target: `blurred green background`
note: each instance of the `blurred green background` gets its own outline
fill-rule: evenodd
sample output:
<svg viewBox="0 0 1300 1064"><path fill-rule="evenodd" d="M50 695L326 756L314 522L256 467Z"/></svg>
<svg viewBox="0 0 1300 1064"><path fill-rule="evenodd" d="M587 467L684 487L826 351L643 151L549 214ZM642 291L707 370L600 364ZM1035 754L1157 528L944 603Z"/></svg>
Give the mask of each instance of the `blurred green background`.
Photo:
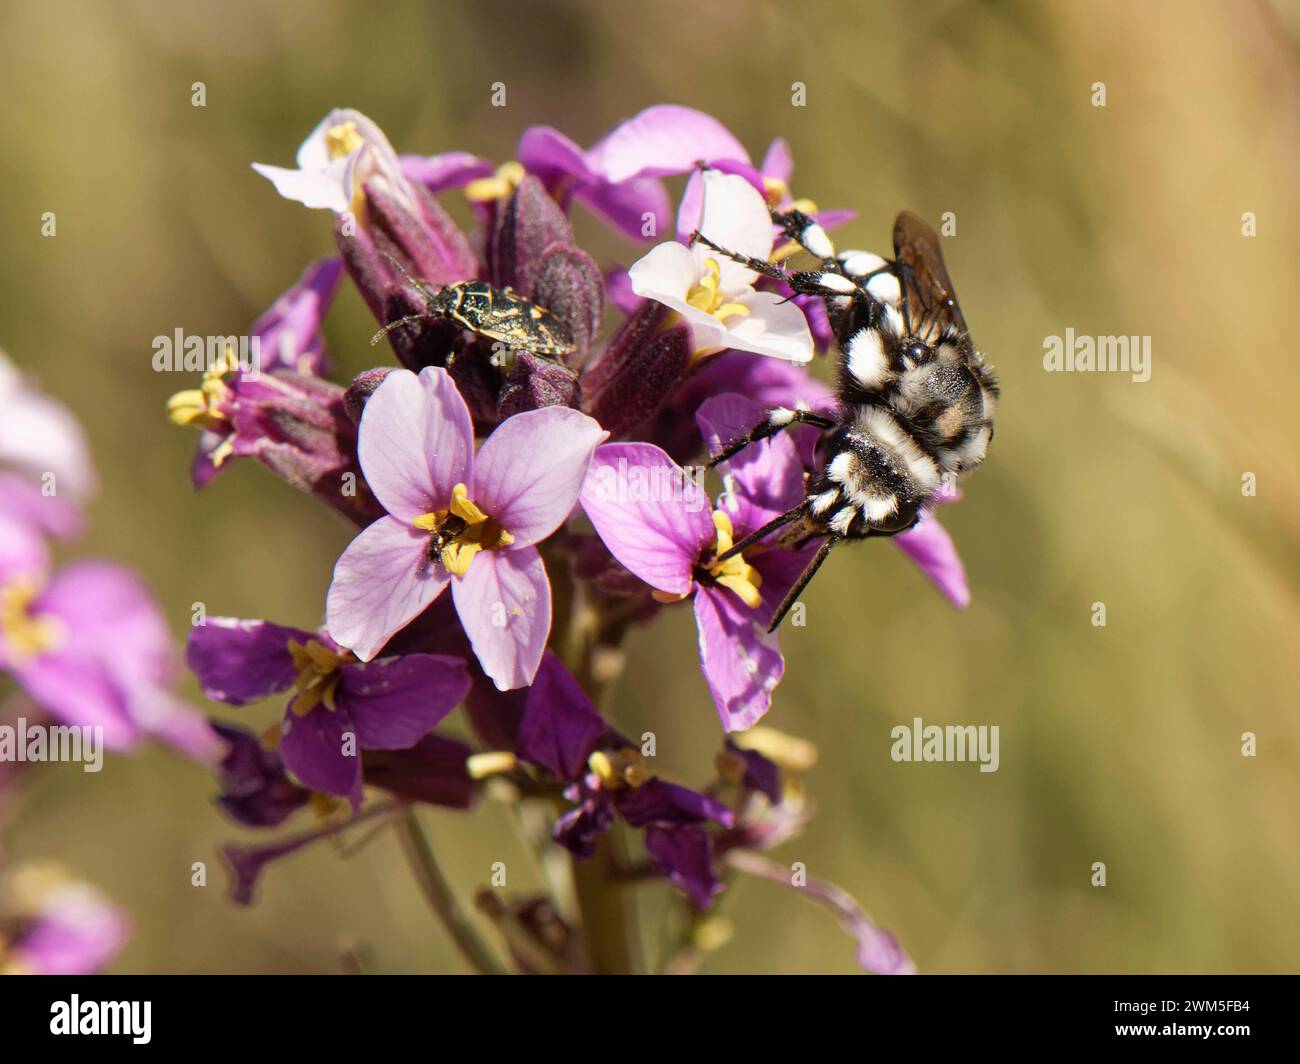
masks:
<svg viewBox="0 0 1300 1064"><path fill-rule="evenodd" d="M772 136L786 136L796 157L795 194L861 212L838 241L884 251L897 209L958 217L944 250L972 330L1004 381L996 441L961 503L943 512L969 568L974 604L955 612L889 544L837 554L807 596L809 626L784 633L788 670L767 723L816 741L822 756L806 783L819 815L777 858L843 885L903 941L923 971L1292 970L1300 968L1297 685L1300 470L1295 453L1298 365L1290 320L1299 280L1297 4L1272 2L864 3L225 3L7 0L0 12L1 345L86 422L104 483L84 550L119 557L148 575L182 636L192 607L307 626L318 622L331 566L350 534L331 514L247 463L196 497L186 475L196 436L165 422L163 401L190 380L151 372L151 338L178 328L207 335L241 331L331 243L326 217L280 200L248 163L290 164L299 141L331 106L354 106L377 120L401 152L464 149L505 161L526 125L553 123L584 144L652 102L686 103L715 113L759 156ZM230 907L213 851L237 833L209 806L214 786L205 771L155 751L89 776L62 768L34 774L5 837L8 859L60 858L130 909L137 931L115 967L123 971L337 971L352 950L376 971L461 970L461 961L423 907L393 839L382 838L348 861L319 846L276 867L251 910ZM688 781L708 774L719 726L695 664L691 617L680 610L635 635L613 713L626 731L656 730L662 767ZM741 882L725 907L738 932L706 965L708 971L854 971L852 945L825 913L767 882ZM431 814L426 821L456 885L468 893L500 859L531 883L507 810L490 802L473 817ZM1001 726L1001 768L891 762L889 729L911 719ZM1152 336L1153 378L1044 373L1043 338L1065 331ZM347 289L327 325L342 374L372 366L371 319ZM579 213L579 239L628 263L634 256ZM279 711L270 705L222 714L265 724ZM192 861L209 861L209 886L190 887ZM507 108L488 105L494 81L507 83ZM40 236L43 211L57 212L57 238ZM1258 734L1259 757L1241 757L1245 730ZM1108 886L1090 886L1092 862L1106 862ZM207 107L190 106L194 81L207 83ZM807 83L807 107L790 106L794 81ZM1258 475L1258 496L1241 495L1244 471ZM1256 213L1258 236L1241 235L1244 211ZM1090 624L1095 601L1107 605L1107 627ZM1105 82L1107 106L1092 106L1093 82Z"/></svg>

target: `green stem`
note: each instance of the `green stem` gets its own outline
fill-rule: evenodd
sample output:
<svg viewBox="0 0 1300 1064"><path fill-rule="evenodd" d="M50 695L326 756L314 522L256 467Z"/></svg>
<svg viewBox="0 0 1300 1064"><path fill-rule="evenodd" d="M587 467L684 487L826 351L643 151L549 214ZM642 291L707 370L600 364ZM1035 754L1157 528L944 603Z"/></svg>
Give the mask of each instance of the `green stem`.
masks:
<svg viewBox="0 0 1300 1064"><path fill-rule="evenodd" d="M483 942L459 903L435 858L427 837L419 824L414 810L410 810L397 822L398 832L403 848L421 891L444 925L462 954L475 970L483 974L507 974Z"/></svg>
<svg viewBox="0 0 1300 1064"><path fill-rule="evenodd" d="M603 835L594 856L584 859L575 857L572 862L574 882L588 955L596 972L602 974L632 974L641 970L640 945L634 893L615 880L614 869L618 862L618 829L615 825Z"/></svg>

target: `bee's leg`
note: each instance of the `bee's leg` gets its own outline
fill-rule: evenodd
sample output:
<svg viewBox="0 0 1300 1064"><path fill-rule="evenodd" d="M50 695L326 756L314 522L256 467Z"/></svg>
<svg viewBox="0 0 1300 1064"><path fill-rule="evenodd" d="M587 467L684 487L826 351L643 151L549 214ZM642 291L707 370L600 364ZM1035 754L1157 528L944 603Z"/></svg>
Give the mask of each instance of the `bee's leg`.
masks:
<svg viewBox="0 0 1300 1064"><path fill-rule="evenodd" d="M836 271L789 271L777 264L730 251L716 244L697 231L691 236L690 244L701 243L722 255L758 273L785 282L795 293L824 297L851 295L856 291L855 284Z"/></svg>
<svg viewBox="0 0 1300 1064"><path fill-rule="evenodd" d="M791 210L780 212L774 210L771 215L774 223L781 228L784 235L816 258L822 261L823 269L840 274L844 273L842 265L838 260L833 243L821 225L809 216L798 210Z"/></svg>
<svg viewBox="0 0 1300 1064"><path fill-rule="evenodd" d="M805 499L758 529L748 534L738 541L729 549L718 557L719 562L724 561L742 552L773 532L803 517L809 506L809 500Z"/></svg>
<svg viewBox="0 0 1300 1064"><path fill-rule="evenodd" d="M705 468L712 468L732 457L751 444L774 436L796 425L812 425L824 431L833 428L835 423L832 419L808 410L777 407L768 412L768 416L744 435L731 441L717 454L711 457Z"/></svg>
<svg viewBox="0 0 1300 1064"><path fill-rule="evenodd" d="M840 536L829 535L775 611L768 627L769 634L775 630L819 569L830 552L840 540Z"/></svg>

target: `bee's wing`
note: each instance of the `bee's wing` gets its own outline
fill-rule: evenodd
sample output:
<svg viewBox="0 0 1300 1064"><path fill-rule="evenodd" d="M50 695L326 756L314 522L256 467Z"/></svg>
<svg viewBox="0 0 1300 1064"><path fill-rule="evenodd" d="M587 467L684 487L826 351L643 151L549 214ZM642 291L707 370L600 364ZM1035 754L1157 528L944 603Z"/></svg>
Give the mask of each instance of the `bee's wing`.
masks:
<svg viewBox="0 0 1300 1064"><path fill-rule="evenodd" d="M908 267L902 278L910 307L919 309L912 312L923 320L949 324L964 332L968 329L956 298L955 291L942 257L939 237L931 226L916 214L905 210L897 216L893 236L896 258Z"/></svg>

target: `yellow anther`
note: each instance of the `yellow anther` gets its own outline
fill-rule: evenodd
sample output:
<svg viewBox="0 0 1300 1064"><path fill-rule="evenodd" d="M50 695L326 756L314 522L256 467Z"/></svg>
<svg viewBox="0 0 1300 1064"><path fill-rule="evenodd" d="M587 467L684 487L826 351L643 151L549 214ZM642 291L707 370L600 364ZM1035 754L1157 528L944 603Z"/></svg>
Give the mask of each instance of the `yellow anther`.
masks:
<svg viewBox="0 0 1300 1064"><path fill-rule="evenodd" d="M515 542L515 537L483 511L470 499L465 484L458 484L453 487L448 509L425 513L411 520L412 525L441 538L439 559L447 572L459 577L465 575L473 558L481 551L507 548Z"/></svg>
<svg viewBox="0 0 1300 1064"><path fill-rule="evenodd" d="M359 132L355 121L348 121L331 127L325 134L325 141L327 152L331 159L335 159L345 157L363 145L364 140Z"/></svg>
<svg viewBox="0 0 1300 1064"><path fill-rule="evenodd" d="M30 609L41 589L39 582L26 577L19 577L9 581L4 587L0 587L0 636L11 659L16 662L25 661L57 645L62 636L62 627L56 618L34 615Z"/></svg>
<svg viewBox="0 0 1300 1064"><path fill-rule="evenodd" d="M200 388L180 391L168 399L167 412L170 420L179 425L191 426L210 431L225 431L230 423L223 408L230 398L231 392L224 378L239 368L238 356L233 345L228 343L224 352L203 374ZM219 465L221 460L214 458L214 464Z"/></svg>
<svg viewBox="0 0 1300 1064"><path fill-rule="evenodd" d="M733 556L723 561L717 561L716 557L729 551L734 543L734 530L729 516L724 510L715 510L712 515L717 534L715 549L715 560L708 565L708 571L716 582L734 592L752 609L757 609L762 601L759 589L762 583L761 574L744 560L743 554Z"/></svg>
<svg viewBox="0 0 1300 1064"><path fill-rule="evenodd" d="M767 726L760 725L732 735L732 740L740 748L758 753L772 761L788 772L805 772L813 766L818 758L815 745L806 739L786 734Z"/></svg>
<svg viewBox="0 0 1300 1064"><path fill-rule="evenodd" d="M313 812L321 819L326 819L338 812L344 806L345 802L341 797L314 791L309 795L309 805Z"/></svg>
<svg viewBox="0 0 1300 1064"><path fill-rule="evenodd" d="M789 195L789 186L784 180L764 175L763 180L766 202L771 207L778 207Z"/></svg>
<svg viewBox="0 0 1300 1064"><path fill-rule="evenodd" d="M508 198L519 186L525 175L525 168L516 161L509 161L499 166L493 176L474 180L465 186L465 196L472 202L491 202Z"/></svg>
<svg viewBox="0 0 1300 1064"><path fill-rule="evenodd" d="M469 499L467 488L462 482L453 487L450 508L451 513L463 519L467 524L472 525L480 524L488 520L488 516Z"/></svg>
<svg viewBox="0 0 1300 1064"><path fill-rule="evenodd" d="M791 209L807 215L811 215L818 212L817 204L813 200L806 198L802 198L792 202Z"/></svg>
<svg viewBox="0 0 1300 1064"><path fill-rule="evenodd" d="M721 275L720 266L716 259L710 258L704 262L705 272L698 282L687 291L686 300L689 305L712 315L721 320L731 316L747 316L751 313L748 307L738 302L726 302L720 292Z"/></svg>
<svg viewBox="0 0 1300 1064"><path fill-rule="evenodd" d="M467 774L474 779L483 779L512 771L517 765L516 755L507 751L497 751L474 754L467 759L466 766Z"/></svg>
<svg viewBox="0 0 1300 1064"><path fill-rule="evenodd" d="M618 788L624 786L635 788L645 783L650 777L639 752L631 748L626 748L621 750L609 751L598 750L592 753L588 760L588 767L600 779L603 786L610 788Z"/></svg>
<svg viewBox="0 0 1300 1064"><path fill-rule="evenodd" d="M347 651L335 652L313 638L304 645L291 639L287 645L298 673L294 686L293 712L300 717L322 704L330 711L335 710L335 697L341 677L339 669L343 665L356 659Z"/></svg>

